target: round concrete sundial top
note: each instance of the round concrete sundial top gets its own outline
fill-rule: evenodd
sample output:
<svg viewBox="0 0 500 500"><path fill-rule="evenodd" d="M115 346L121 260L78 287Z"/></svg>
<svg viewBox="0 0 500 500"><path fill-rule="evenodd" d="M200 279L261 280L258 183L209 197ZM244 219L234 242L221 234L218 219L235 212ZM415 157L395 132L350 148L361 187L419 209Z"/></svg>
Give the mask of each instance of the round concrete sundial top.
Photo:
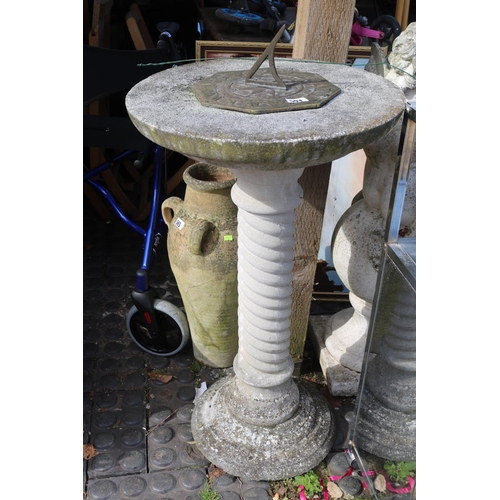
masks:
<svg viewBox="0 0 500 500"><path fill-rule="evenodd" d="M365 71L339 64L280 59L275 60L276 68L285 83L292 72L317 74L340 89L340 93L319 108L262 114L249 114L238 111L205 106L196 97L192 86L219 73L248 70L253 62L239 59L218 59L175 67L155 74L144 80L131 89L126 98L126 105L130 118L141 133L155 143L194 159L232 168L249 168L263 170L280 170L307 167L329 162L362 148L384 136L397 122L405 106L405 96L397 86L381 77ZM293 99L301 99L295 91Z"/></svg>

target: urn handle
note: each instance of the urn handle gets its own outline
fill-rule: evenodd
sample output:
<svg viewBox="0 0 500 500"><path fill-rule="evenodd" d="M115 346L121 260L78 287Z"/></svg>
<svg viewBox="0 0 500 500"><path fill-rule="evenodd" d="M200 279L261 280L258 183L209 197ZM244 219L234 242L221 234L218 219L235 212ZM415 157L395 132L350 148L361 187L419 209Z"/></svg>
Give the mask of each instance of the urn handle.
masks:
<svg viewBox="0 0 500 500"><path fill-rule="evenodd" d="M193 226L189 237L188 246L191 253L197 255L202 255L202 244L204 239L208 234L212 232L215 226L211 222L204 220L197 220Z"/></svg>
<svg viewBox="0 0 500 500"><path fill-rule="evenodd" d="M170 227L170 223L171 223L176 213L184 201L178 197L170 197L165 200L162 204L161 209L162 216L167 226Z"/></svg>

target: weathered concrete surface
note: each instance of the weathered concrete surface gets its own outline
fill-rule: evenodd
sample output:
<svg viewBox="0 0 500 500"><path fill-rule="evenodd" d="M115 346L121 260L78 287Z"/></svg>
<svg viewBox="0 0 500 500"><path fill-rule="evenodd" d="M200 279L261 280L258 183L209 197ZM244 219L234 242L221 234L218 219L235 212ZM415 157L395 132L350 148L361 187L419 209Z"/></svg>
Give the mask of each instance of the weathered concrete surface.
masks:
<svg viewBox="0 0 500 500"><path fill-rule="evenodd" d="M394 84L371 73L337 64L302 62L276 59L277 70L289 68L319 74L341 88L341 93L322 108L260 115L254 115L201 106L190 85L218 72L249 69L251 64L246 60L222 59L172 68L147 78L131 89L126 98L126 105L131 119L142 134L158 144L192 158L222 166L272 170L308 167L328 162L360 149L380 138L395 125L404 108L405 100L403 92Z"/></svg>
<svg viewBox="0 0 500 500"><path fill-rule="evenodd" d="M325 344L331 355L338 362L350 370L361 372L366 340L366 334L369 325L372 308L372 301L375 288L380 257L382 250L385 222L380 212L377 208L369 206L364 198L351 205L339 220L332 237L332 258L337 272L342 281L350 291L349 297L352 307L341 311L333 316L325 333ZM367 183L365 170L364 192ZM385 188L390 191L390 181ZM387 168L392 166L389 162Z"/></svg>
<svg viewBox="0 0 500 500"><path fill-rule="evenodd" d="M324 336L325 331L329 331L332 319L332 315L319 315L309 317L308 334L309 338L317 355L330 392L333 396L356 396L358 388L360 373L344 366L333 357L326 346Z"/></svg>
<svg viewBox="0 0 500 500"><path fill-rule="evenodd" d="M263 427L246 424L231 412L227 401L237 395L236 378L228 376L215 383L210 390L205 392L196 403L192 418L192 430L193 436L204 456L230 474L237 475L248 480L258 479L277 480L297 475L312 468L323 460L332 446L332 437L335 430L334 418L325 399L309 384L299 379L295 380L300 394L300 402L297 412L288 420L278 425ZM279 412L278 404L273 411Z"/></svg>

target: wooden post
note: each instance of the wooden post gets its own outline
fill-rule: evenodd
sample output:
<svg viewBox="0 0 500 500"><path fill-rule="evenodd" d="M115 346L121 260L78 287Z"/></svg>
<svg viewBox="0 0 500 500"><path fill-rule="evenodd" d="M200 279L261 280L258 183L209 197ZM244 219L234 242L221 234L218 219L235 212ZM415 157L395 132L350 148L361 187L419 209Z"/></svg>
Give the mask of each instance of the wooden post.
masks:
<svg viewBox="0 0 500 500"><path fill-rule="evenodd" d="M299 180L304 192L302 201L296 212L295 232L296 236L292 289L291 335L290 353L296 365L302 360L314 284L314 278L318 257L322 226L331 168L331 163L305 169ZM333 62L345 63L347 59L351 29L353 22L355 0L301 0L298 4L292 58L297 59L309 59Z"/></svg>
<svg viewBox="0 0 500 500"><path fill-rule="evenodd" d="M155 45L148 30L140 9L137 4L130 4L130 11L125 16L127 26L136 50L154 49Z"/></svg>
<svg viewBox="0 0 500 500"><path fill-rule="evenodd" d="M293 59L312 59L333 62L346 62L354 14L355 0L300 0L297 9L296 25L293 46Z"/></svg>

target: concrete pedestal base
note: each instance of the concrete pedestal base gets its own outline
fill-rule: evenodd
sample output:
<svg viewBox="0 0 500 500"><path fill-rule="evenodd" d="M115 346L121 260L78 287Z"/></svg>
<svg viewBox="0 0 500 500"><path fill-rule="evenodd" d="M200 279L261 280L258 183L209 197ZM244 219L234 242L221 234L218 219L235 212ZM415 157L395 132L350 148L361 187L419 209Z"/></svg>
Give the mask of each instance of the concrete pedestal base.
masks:
<svg viewBox="0 0 500 500"><path fill-rule="evenodd" d="M197 402L192 417L192 432L197 446L207 459L230 474L249 480L277 480L295 476L306 472L320 463L330 451L333 443L335 428L335 422L326 400L309 384L298 379L294 380L300 393L298 408L290 419L274 426L263 426L248 424L231 411L231 400L237 392L237 378L229 376L220 380L208 389Z"/></svg>
<svg viewBox="0 0 500 500"><path fill-rule="evenodd" d="M359 448L377 456L394 461L410 461L416 459L416 423L415 412L409 414L384 406L368 388L363 395L363 405L360 412L360 416L356 431L356 441Z"/></svg>
<svg viewBox="0 0 500 500"><path fill-rule="evenodd" d="M321 368L327 382L330 393L335 396L356 396L359 382L360 373L349 369L338 362L329 352L325 344L325 338L326 334L331 332L331 315L320 315L316 316L310 316L309 321L308 334L319 360Z"/></svg>

